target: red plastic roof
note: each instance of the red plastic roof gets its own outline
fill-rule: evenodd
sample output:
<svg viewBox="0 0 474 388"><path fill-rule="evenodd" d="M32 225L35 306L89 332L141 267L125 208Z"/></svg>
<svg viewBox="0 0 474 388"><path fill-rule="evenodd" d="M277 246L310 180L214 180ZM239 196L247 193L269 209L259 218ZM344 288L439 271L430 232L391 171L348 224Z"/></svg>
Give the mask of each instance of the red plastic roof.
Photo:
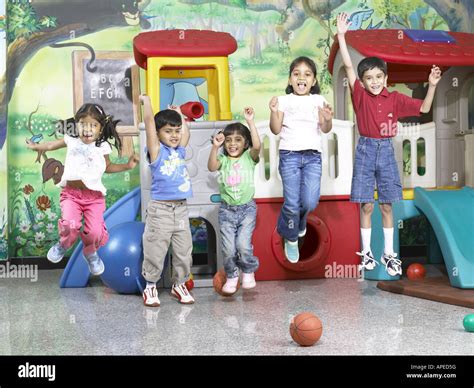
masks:
<svg viewBox="0 0 474 388"><path fill-rule="evenodd" d="M455 38L456 43L441 43L415 42L403 33L403 39L399 39L401 30L390 29L378 30L365 30L347 31L346 38L347 45L351 47L366 57L372 56L376 56L381 58L387 62L389 70L389 80L395 81L399 76L390 75L390 69L398 69L406 74L408 69L404 69L400 64L413 65L410 70L423 69L423 72L434 64L446 68L453 66L474 66L474 34L457 32L449 32L449 34ZM328 68L331 74L333 73L333 68L336 55L339 49L339 45L336 36L329 57ZM390 64L399 64L395 66Z"/></svg>
<svg viewBox="0 0 474 388"><path fill-rule="evenodd" d="M146 69L148 57L198 57L221 56L228 56L237 50L237 41L228 33L205 30L164 30L141 33L134 38L133 42L135 61L141 67Z"/></svg>

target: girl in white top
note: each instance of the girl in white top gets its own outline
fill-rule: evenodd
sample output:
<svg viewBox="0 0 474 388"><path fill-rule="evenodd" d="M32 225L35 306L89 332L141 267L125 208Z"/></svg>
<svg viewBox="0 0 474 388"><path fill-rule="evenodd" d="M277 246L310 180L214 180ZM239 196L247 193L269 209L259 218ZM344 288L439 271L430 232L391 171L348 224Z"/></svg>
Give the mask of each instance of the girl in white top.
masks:
<svg viewBox="0 0 474 388"><path fill-rule="evenodd" d="M58 123L57 132L64 134L62 139L40 144L27 142L27 147L33 150L41 152L49 151L67 147L67 151L64 170L59 186L63 188L60 196L61 218L58 223L61 240L48 251L47 257L51 262L56 263L60 261L69 247L73 245L80 233L83 243L83 254L93 275L101 275L104 270L104 265L96 251L107 242L108 236L103 217L105 209L105 198L106 190L101 180L104 172L112 173L132 169L137 165L138 159L136 155L132 155L127 164L116 164L111 162L109 158L112 149L108 141L113 139L115 147L120 150L121 142L115 127L120 120L113 120L112 116L106 115L102 107L96 104L84 104L77 112L74 117ZM85 228L81 231L83 217Z"/></svg>
<svg viewBox="0 0 474 388"><path fill-rule="evenodd" d="M284 203L278 220L277 229L284 240L284 249L286 258L294 264L299 261L298 238L304 237L306 233L306 222L308 214L315 209L319 201L321 176L321 133L327 133L331 130L333 113L323 96L319 95L320 90L316 77L316 64L308 57L298 57L290 65L288 84L285 96L273 97L269 104L271 112L270 121L270 128L273 134L280 135L279 154L279 171L282 179L283 187Z"/></svg>

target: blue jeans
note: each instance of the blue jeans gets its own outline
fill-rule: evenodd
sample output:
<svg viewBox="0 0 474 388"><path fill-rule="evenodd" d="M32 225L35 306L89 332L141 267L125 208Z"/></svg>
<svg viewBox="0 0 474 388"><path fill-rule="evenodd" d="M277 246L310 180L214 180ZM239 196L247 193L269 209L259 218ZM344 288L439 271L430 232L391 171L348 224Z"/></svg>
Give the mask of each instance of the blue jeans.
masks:
<svg viewBox="0 0 474 388"><path fill-rule="evenodd" d="M253 273L259 268L259 261L257 257L253 255L252 235L255 228L257 210L255 202L253 200L243 205L229 205L223 202L221 203L218 216L220 226L221 242L225 272L228 278L234 278L239 276L239 269L245 273Z"/></svg>
<svg viewBox="0 0 474 388"><path fill-rule="evenodd" d="M319 202L322 167L321 164L321 153L315 150L294 151L280 150L279 154L280 158L279 167L279 171L282 179L284 202L278 219L277 230L282 237L293 242L297 241L299 232L305 230L308 214L316 208Z"/></svg>
<svg viewBox="0 0 474 388"><path fill-rule="evenodd" d="M353 170L353 174L350 200L353 202L366 203L374 202L374 194L375 184L377 187L379 203L390 203L402 200L402 188L397 163L395 158L393 146L390 138L374 138L360 137L356 150Z"/></svg>

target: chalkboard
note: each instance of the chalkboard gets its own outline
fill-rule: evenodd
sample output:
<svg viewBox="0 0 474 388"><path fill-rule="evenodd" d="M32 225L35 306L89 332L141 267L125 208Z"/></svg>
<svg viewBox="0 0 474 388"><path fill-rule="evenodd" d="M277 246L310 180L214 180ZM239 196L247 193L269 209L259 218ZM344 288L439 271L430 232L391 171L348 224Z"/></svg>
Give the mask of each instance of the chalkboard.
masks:
<svg viewBox="0 0 474 388"><path fill-rule="evenodd" d="M116 128L121 136L139 135L138 126L139 120L138 116L139 72L132 53L124 52L97 51L95 61L89 65L96 71L88 71L87 66L91 57L89 51L73 51L74 105L75 112L85 103L95 103L101 105L107 114L112 115L121 121Z"/></svg>

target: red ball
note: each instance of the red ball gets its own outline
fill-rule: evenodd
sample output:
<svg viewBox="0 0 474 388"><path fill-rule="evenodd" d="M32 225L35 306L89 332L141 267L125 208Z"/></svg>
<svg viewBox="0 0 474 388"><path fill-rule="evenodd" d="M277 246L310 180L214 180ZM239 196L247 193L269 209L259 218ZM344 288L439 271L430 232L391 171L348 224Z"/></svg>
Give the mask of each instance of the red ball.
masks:
<svg viewBox="0 0 474 388"><path fill-rule="evenodd" d="M290 334L295 342L302 346L311 346L315 344L320 338L322 334L322 324L319 318L313 314L309 312L304 312L295 316L292 320L290 324Z"/></svg>
<svg viewBox="0 0 474 388"><path fill-rule="evenodd" d="M426 274L426 270L424 266L423 265L418 263L414 263L409 266L407 270L407 275L408 279L413 280L419 280L424 278Z"/></svg>
<svg viewBox="0 0 474 388"><path fill-rule="evenodd" d="M185 283L186 288L187 286L188 291L191 291L194 287L194 282L192 278L188 279Z"/></svg>

